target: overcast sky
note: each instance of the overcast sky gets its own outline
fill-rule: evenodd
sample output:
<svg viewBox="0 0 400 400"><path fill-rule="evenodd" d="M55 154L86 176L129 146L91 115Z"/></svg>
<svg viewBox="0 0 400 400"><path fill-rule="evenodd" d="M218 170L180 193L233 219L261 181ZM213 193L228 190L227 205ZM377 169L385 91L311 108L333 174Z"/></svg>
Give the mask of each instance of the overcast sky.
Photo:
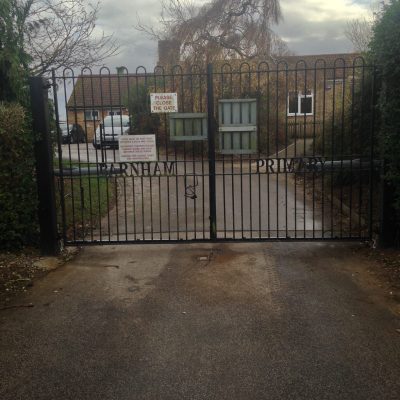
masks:
<svg viewBox="0 0 400 400"><path fill-rule="evenodd" d="M288 43L290 49L299 55L336 53L352 51L352 46L345 36L344 32L346 21L352 18L357 18L368 15L370 0L281 0L281 5L283 16L283 20L279 26L275 27L275 31ZM160 0L102 0L100 13L98 21L98 28L103 30L107 33L113 33L121 45L120 54L108 60L107 65L112 68L117 66L124 65L131 71L141 64L152 69L157 61L157 43L134 29L138 14L142 22L156 26L161 10ZM201 0L194 0L200 4L206 2Z"/></svg>

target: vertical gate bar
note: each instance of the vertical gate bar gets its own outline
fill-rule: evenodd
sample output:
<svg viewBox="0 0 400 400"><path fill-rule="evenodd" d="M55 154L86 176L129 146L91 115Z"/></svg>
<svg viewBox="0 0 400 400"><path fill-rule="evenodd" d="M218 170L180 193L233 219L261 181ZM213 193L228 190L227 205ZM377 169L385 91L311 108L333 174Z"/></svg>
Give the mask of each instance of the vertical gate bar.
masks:
<svg viewBox="0 0 400 400"><path fill-rule="evenodd" d="M257 87L258 99L256 107L257 113L257 121L256 119L257 127L257 147L258 145L257 154L257 160L261 159L261 155L260 148L261 150L260 129L260 122L261 118L260 114L261 110L261 101L262 99L260 81L260 64L258 64L257 69ZM258 238L261 239L261 180L260 173L257 174L258 186L258 224Z"/></svg>
<svg viewBox="0 0 400 400"><path fill-rule="evenodd" d="M371 90L372 94L371 99L371 123L370 130L371 128L370 137L370 179L370 189L369 210L368 239L372 240L373 224L373 190L374 186L373 183L375 166L374 159L374 144L375 122L375 108L377 97L375 81L376 81L377 70L375 65L373 65L372 81L371 86L372 84Z"/></svg>
<svg viewBox="0 0 400 400"><path fill-rule="evenodd" d="M233 155L231 153L230 157L231 161L230 166L231 171L230 171L232 186L231 186L232 206L232 223L233 221L232 228L233 237L235 240L236 236L236 229L235 208L235 190L234 188L235 184L234 163L233 159ZM233 134L230 135L231 139L231 148L233 148Z"/></svg>
<svg viewBox="0 0 400 400"><path fill-rule="evenodd" d="M71 189L71 203L72 217L72 221L73 231L72 229L73 236L73 240L75 243L76 239L76 229L75 222L76 224L75 215L75 205L74 198L75 200L74 187L74 182L72 174L70 174L68 179ZM68 105L67 92L67 86L66 81L65 70L64 69L63 76L63 80L64 98L65 104ZM72 171L71 150L70 142L68 139L68 153L69 167ZM67 126L69 125L69 121L68 112L66 114L66 122ZM72 77L72 86L74 86L74 75L73 71L71 71ZM75 99L75 92L72 93L74 93L74 97ZM74 99L74 104L75 104L75 100Z"/></svg>
<svg viewBox="0 0 400 400"><path fill-rule="evenodd" d="M33 132L40 134L39 138L35 140L34 149L36 164L37 184L39 205L38 203L38 212L40 231L40 247L43 255L57 255L59 251L57 227L57 218L54 181L52 143L51 145L50 131L48 97L48 82L41 77L31 77L30 82L31 105L32 115L32 124Z"/></svg>
<svg viewBox="0 0 400 400"><path fill-rule="evenodd" d="M181 67L179 67L180 71L180 99L182 104L181 109L184 114L185 111L185 96L185 76L183 71ZM185 139L183 142L183 148L184 154L183 153L184 174L183 178L184 182L184 189L186 193L187 181L187 144ZM187 196L184 197L185 205L185 239L188 240L188 200ZM184 131L186 130L184 125Z"/></svg>
<svg viewBox="0 0 400 400"><path fill-rule="evenodd" d="M250 218L250 237L252 238L253 223L252 222L252 184L251 163L249 160L249 172L248 170L249 189L250 193L248 206L249 210ZM252 74L250 66L248 66L248 87L247 92L251 94L251 90ZM249 104L248 110L248 114L247 118L250 123L251 119L251 107ZM248 146L249 144L251 150L251 138L252 134L248 132ZM251 153L247 156L251 161L252 157L252 153Z"/></svg>
<svg viewBox="0 0 400 400"><path fill-rule="evenodd" d="M233 239L237 238L236 237L236 229L235 206L235 192L234 185L235 187L234 165L233 154L227 155L227 157L230 157L230 169L231 169L230 173L232 184L231 188L232 198L232 220L233 222L232 227ZM233 96L234 92L234 77L231 66L230 68L230 96ZM230 121L228 122L232 123L233 109L233 103L230 103L230 111L229 113ZM234 149L233 140L233 134L230 134L230 149ZM225 136L223 136L223 137L225 141Z"/></svg>
<svg viewBox="0 0 400 400"><path fill-rule="evenodd" d="M136 221L137 220L136 215L136 203L135 184L135 177L133 173L132 174L132 189L133 205L133 227L134 239L136 242L137 238Z"/></svg>
<svg viewBox="0 0 400 400"><path fill-rule="evenodd" d="M223 217L224 235L225 240L226 238L227 233L226 218L226 185L225 172L225 156L223 153L222 158L222 179L223 201ZM220 92L223 99L224 97L224 75L223 66L221 69L220 79L221 87ZM224 109L222 105L221 110L221 114L223 115L219 115L219 117L223 124L224 118ZM224 148L223 144L221 148ZM221 137L220 135L220 139L221 141Z"/></svg>
<svg viewBox="0 0 400 400"><path fill-rule="evenodd" d="M171 212L170 189L170 176L168 173L166 177L167 195L167 214L168 236L168 240L171 240ZM167 163L169 159L169 127L167 123L167 117L165 113L161 116L163 124L165 130L164 133L164 143L165 159ZM165 66L161 65L162 66L155 67L161 69L161 74L159 75L161 79L160 85L159 85L163 93L166 93L166 81ZM176 174L178 172L178 167L176 163ZM176 162L176 158L175 161Z"/></svg>
<svg viewBox="0 0 400 400"><path fill-rule="evenodd" d="M217 240L216 229L216 188L215 165L215 132L214 109L214 99L213 76L213 65L208 63L207 68L207 102L208 124L208 148L209 170L209 185L210 217L210 240Z"/></svg>
<svg viewBox="0 0 400 400"><path fill-rule="evenodd" d="M162 177L159 174L158 179L158 210L159 216L160 222L159 220L160 234L160 240L163 240L163 235L162 214L162 205L161 186L164 181L165 183L165 180L160 178ZM157 149L157 159L160 160L160 152L162 140L160 132L157 130L158 135L157 136L157 140L158 144ZM157 75L156 73L157 67L155 67L153 73L154 71L154 91L156 94L158 90ZM165 126L165 134L164 139L165 143L168 139L167 138L167 129ZM161 154L161 159L165 159L165 155Z"/></svg>
<svg viewBox="0 0 400 400"><path fill-rule="evenodd" d="M286 98L285 107L285 159L284 163L286 163L288 156L288 111L287 113L288 107L288 66L289 65L285 64L285 100ZM285 236L287 239L289 235L288 230L288 175L286 165L284 165L285 177ZM278 160L278 164L280 164L281 160Z"/></svg>
<svg viewBox="0 0 400 400"><path fill-rule="evenodd" d="M239 156L240 162L240 210L241 232L241 239L245 238L244 237L243 222L244 224L243 211L244 213L243 202L243 156L241 152ZM244 96L243 95L242 88L242 65L240 66L239 73L239 83L240 97ZM242 116L243 118L242 111L242 107L240 104L239 113L239 119L241 125L242 123ZM243 150L242 138L242 134L240 134L239 139L239 148ZM233 114L232 112L231 118L233 119Z"/></svg>
<svg viewBox="0 0 400 400"><path fill-rule="evenodd" d="M137 233L140 233L140 224L142 231L142 235L140 239L138 240L145 240L145 235L144 214L145 216L144 207L144 197L143 190L144 192L143 177L143 172L139 178L140 180L140 188L139 199L141 206L139 210L138 211L139 215L141 215L141 225L139 220L139 227L138 225L139 232ZM141 67L137 67L135 71L134 79L135 85L135 94L134 92L135 101L138 101L138 99L140 99L140 95L139 86L141 83L141 81L139 81L139 72ZM143 112L143 108L140 108L139 107L140 112ZM142 107L146 107L142 103ZM140 100L139 101L141 104Z"/></svg>
<svg viewBox="0 0 400 400"><path fill-rule="evenodd" d="M168 239L171 240L171 214L170 209L171 211L170 196L170 176L168 173L166 178L167 182L167 206L168 212L167 210L168 230ZM165 146L166 160L168 163L169 157L169 149L168 145L169 141L168 132L169 127L166 123L166 116L165 114L163 115L165 131L164 134ZM166 91L166 78L165 71L164 67L160 67L162 68L162 86L161 84L164 94ZM176 173L178 173L178 167L177 162L176 165ZM175 161L176 162L176 158Z"/></svg>
<svg viewBox="0 0 400 400"><path fill-rule="evenodd" d="M162 202L161 187L163 180L161 180L161 176L159 174L158 179L158 197L159 205L158 209L159 215L159 235L160 235L159 239L162 240L163 240L162 233L163 235L162 216Z"/></svg>
<svg viewBox="0 0 400 400"><path fill-rule="evenodd" d="M270 134L271 130L270 109L270 93L271 85L270 81L271 75L268 67L267 80L267 104L266 108L267 116L267 135L266 152L267 150L266 158L270 157ZM269 239L271 234L270 229L270 175L271 174L267 173L267 209L267 235Z"/></svg>
<svg viewBox="0 0 400 400"><path fill-rule="evenodd" d="M363 193L362 186L362 160L364 156L363 152L360 154L359 171L359 216L358 220L359 230L358 234L361 239L362 233L361 227L362 221L362 202L363 198L362 191ZM363 132L365 127L364 120L364 110L365 104L364 100L365 88L365 64L363 61L362 69L361 92L361 109L360 118L361 124L360 131Z"/></svg>
<svg viewBox="0 0 400 400"><path fill-rule="evenodd" d="M331 128L331 167L330 176L331 180L330 185L330 216L331 234L331 238L335 237L334 236L334 220L333 216L334 212L333 207L334 189L334 176L335 172L333 166L335 151L334 147L335 145L334 134L335 136L335 112L336 104L335 106L336 89L334 83L333 85L332 115ZM334 63L333 68L333 83L336 79L336 68Z"/></svg>
<svg viewBox="0 0 400 400"><path fill-rule="evenodd" d="M306 180L308 176L307 173L307 168L304 168L303 179L303 237L306 238L307 227L306 226ZM307 154L306 144L307 140L306 137L307 133L307 129L306 108L303 114L303 157L305 158ZM306 62L304 62L304 102L306 107L307 91L307 84L308 70L308 66ZM300 102L300 108L301 106L301 100Z"/></svg>
<svg viewBox="0 0 400 400"><path fill-rule="evenodd" d="M326 102L326 63L324 59L323 70L323 94L322 117L322 157L326 158L325 139L325 124ZM322 234L322 238L326 237L325 236L325 170L326 169L322 168L321 179L321 190L322 206L321 204L322 211L322 222L321 226Z"/></svg>
<svg viewBox="0 0 400 400"><path fill-rule="evenodd" d="M193 76L195 76L193 68L190 68L188 72L190 100L190 112L195 112L194 98L193 81ZM195 150L195 141L191 141L191 154L192 162L191 162L193 185L196 191L197 190L195 185L196 183L196 173ZM196 205L197 200L195 197L193 200L193 238L197 240L197 226L196 215L197 203ZM191 121L191 132L195 133L195 127L194 118ZM201 130L201 137L203 133Z"/></svg>
<svg viewBox="0 0 400 400"><path fill-rule="evenodd" d="M124 191L123 189L124 196L124 204L125 222L125 240L128 241L128 223L127 198L127 191L126 178L124 175L123 180ZM122 123L121 124L122 126Z"/></svg>
<svg viewBox="0 0 400 400"><path fill-rule="evenodd" d="M150 202L150 236L152 241L154 238L154 228L153 223L154 225L153 214L153 188L152 177L150 168L151 168L149 163L149 177L148 175L149 180ZM146 68L143 67L144 73L144 77L145 93L148 93L149 91L148 73ZM146 96L145 111L146 113L150 108L150 96ZM157 160L159 159L159 155L157 151ZM157 141L156 143L156 148L157 146Z"/></svg>
<svg viewBox="0 0 400 400"><path fill-rule="evenodd" d="M84 231L85 233L84 225L85 227L84 216L84 207L82 193L84 193L82 190L82 175L81 160L81 156L79 146L77 143L78 157L78 169L79 173L78 178L71 178L71 185L73 186L74 179L79 179L79 185L80 205L81 215L82 237L83 242L85 238ZM76 122L78 118L77 106L76 101L76 94L74 89L74 122ZM71 140L68 140L68 146L70 154L70 164L72 167L71 152ZM72 79L73 83L73 87L75 87L75 74ZM69 129L68 112L67 114L67 130ZM75 203L75 198L73 195L71 200ZM73 209L75 209L75 205L74 205ZM83 84L82 89L83 91ZM74 228L75 231L75 225Z"/></svg>
<svg viewBox="0 0 400 400"><path fill-rule="evenodd" d="M179 172L181 163L179 159L178 158L177 146L177 142L174 142L174 155L175 159L177 162L177 173L175 176L175 192L176 214L176 235L177 235L176 239L179 240L180 238L180 232L179 211L179 195L178 197L179 189ZM171 92L175 92L175 78L174 67L172 67L171 72Z"/></svg>
<svg viewBox="0 0 400 400"><path fill-rule="evenodd" d="M89 201L90 223L90 240L93 241L93 220L92 199L91 177L91 174L89 162L90 161L88 145L87 134L86 124L86 120L84 121L85 129L86 155L87 159L86 160L87 162L86 166L88 167L88 181ZM85 104L85 88L83 70L81 70L82 88L82 96L83 104ZM80 144L79 138L79 134L77 135L78 141L78 148ZM76 120L75 123L78 125Z"/></svg>
<svg viewBox="0 0 400 400"><path fill-rule="evenodd" d="M316 147L315 143L316 139L316 126L317 102L319 99L319 95L317 98L317 87L316 83L317 79L317 60L314 64L313 91L313 100L314 104L313 115L313 129L312 133L313 137L312 154L315 160L316 152ZM315 238L315 179L316 171L317 170L313 169L312 174L312 237Z"/></svg>
<svg viewBox="0 0 400 400"><path fill-rule="evenodd" d="M205 150L204 141L201 141L200 152L201 150L201 163L202 185L202 229L203 239L207 238L206 237L205 230L205 186L204 179L205 175L204 164L204 152ZM204 75L204 70L200 69L199 78L199 93L200 111L204 113L203 95L203 91L202 89L205 76Z"/></svg>
<svg viewBox="0 0 400 400"><path fill-rule="evenodd" d="M341 114L341 154L340 177L340 184L341 182L340 191L340 205L341 209L340 216L341 214L340 221L340 237L343 238L343 200L344 202L343 195L343 184L344 186L343 177L343 158L345 157L344 150L344 136L345 114L345 110L344 106L345 98L345 87L346 65L343 59L343 68L342 73L343 79L342 83Z"/></svg>
<svg viewBox="0 0 400 400"><path fill-rule="evenodd" d="M252 166L251 164L252 160L251 155L248 160L248 164L249 188L249 194L250 194L249 199L249 203L250 221L250 238L253 238L253 225L252 206ZM251 139L249 136L249 143L251 143Z"/></svg>
<svg viewBox="0 0 400 400"><path fill-rule="evenodd" d="M97 193L98 201L97 199L98 211L99 235L100 243L103 238L102 226L101 207L101 198L100 183L100 179L108 179L105 177L100 177L98 148L96 148L95 151L96 170L97 180ZM93 75L92 70L88 70L90 71L90 88L92 103L94 98L94 94ZM93 129L94 141L96 138L96 126L95 121L92 117L90 125L93 125ZM100 151L101 156L103 155L101 145L102 136L100 131ZM85 125L85 129L87 129L87 123L84 115ZM96 145L99 145L99 143L96 142ZM101 128L99 126L99 131ZM84 106L85 108L85 103ZM103 161L103 156L102 159Z"/></svg>
<svg viewBox="0 0 400 400"><path fill-rule="evenodd" d="M298 137L297 126L297 115L299 110L298 103L298 64L296 63L295 69L294 74L295 72L294 83L294 95L296 96L297 102L297 108L294 117L294 138L295 136L294 145L294 158L298 157L297 156L297 141ZM297 238L297 175L295 170L294 177L294 232L294 237Z"/></svg>
<svg viewBox="0 0 400 400"><path fill-rule="evenodd" d="M163 239L162 234L162 203L161 188L162 182L160 174L158 177L158 198L159 226L159 239L161 240ZM156 138L157 160L160 161L160 152L161 144L162 140L161 139L159 130L157 128L156 133L157 133ZM156 71L157 67L155 67L153 71L154 85L153 83L154 91L156 94L158 89L158 88ZM163 155L161 155L162 160L163 159Z"/></svg>
<svg viewBox="0 0 400 400"><path fill-rule="evenodd" d="M121 85L121 78L120 80L121 75L119 71L118 71L117 75L118 91L118 99L119 105L118 105L120 116L119 114L120 126L120 130L119 135L123 135L124 134L123 130L124 130L122 119L122 106ZM124 204L124 220L125 236L125 240L128 240L128 228L127 207L127 201L126 196L127 198L126 187L126 175L118 179L123 179L124 192L123 190ZM111 111L113 111L112 106L111 104ZM114 113L111 114L114 115ZM118 215L117 218L118 220Z"/></svg>
<svg viewBox="0 0 400 400"><path fill-rule="evenodd" d="M142 176L140 176L141 192L141 204L142 222L142 240L145 240L145 221L144 198L144 185L143 181L144 177Z"/></svg>
<svg viewBox="0 0 400 400"><path fill-rule="evenodd" d="M152 177L150 172L149 174L149 181L150 199L150 228L151 240L155 239L154 238L153 218L153 196L152 181Z"/></svg>
<svg viewBox="0 0 400 400"><path fill-rule="evenodd" d="M279 151L279 118L279 62L276 71L276 86L275 101L276 105L275 126L275 159L277 159ZM275 174L276 180L276 227L277 231L276 233L276 237L279 238L279 174L277 173Z"/></svg>
<svg viewBox="0 0 400 400"><path fill-rule="evenodd" d="M110 243L111 239L111 234L110 211L109 187L109 180L108 176L105 176L106 188L107 212L107 220L108 240ZM105 66L100 69L99 79L100 83L100 105L101 121L103 121L104 107L103 82L103 75L102 73L103 69L107 69ZM101 145L102 159L103 162L107 163L107 151L103 150L102 139L102 134L105 142L105 132L104 125L102 128L102 122L100 125L100 136L101 140L100 141ZM109 179L112 179L111 175ZM114 200L117 202L117 199Z"/></svg>
<svg viewBox="0 0 400 400"><path fill-rule="evenodd" d="M62 160L62 150L61 139L59 129L59 109L58 104L57 85L57 81L54 68L52 70L52 74L51 83L53 92L53 96L56 125L57 140L58 162L60 175L59 179L60 183L60 200L61 210L62 232L62 237L64 244L67 242L66 231L66 224L65 207L64 178Z"/></svg>
<svg viewBox="0 0 400 400"><path fill-rule="evenodd" d="M353 79L351 85L351 95L350 102L351 100L350 129L350 185L349 208L349 236L352 237L353 235L352 219L353 189L353 158L354 136L354 105L355 89L354 91L355 64L353 60L352 71L352 75Z"/></svg>
<svg viewBox="0 0 400 400"><path fill-rule="evenodd" d="M116 220L117 238L118 243L119 241L119 212L118 185L118 179L117 175L114 175L113 184L114 182L115 204L115 214ZM109 94L110 98L109 100L110 110L113 110L114 102L111 89L112 89L112 83L110 71L108 77L109 83L109 87L110 91ZM115 141L116 137L116 130L119 128L116 126L114 126L114 117L112 114L111 123L112 127L113 141ZM116 155L115 144L113 147L113 162L116 162Z"/></svg>

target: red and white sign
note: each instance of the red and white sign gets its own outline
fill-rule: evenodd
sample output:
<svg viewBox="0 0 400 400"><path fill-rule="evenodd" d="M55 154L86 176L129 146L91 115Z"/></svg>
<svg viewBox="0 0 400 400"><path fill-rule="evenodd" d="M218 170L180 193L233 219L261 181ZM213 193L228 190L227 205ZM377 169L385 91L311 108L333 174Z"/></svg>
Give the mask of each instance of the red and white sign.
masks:
<svg viewBox="0 0 400 400"><path fill-rule="evenodd" d="M123 135L119 137L119 154L120 162L138 162L157 161L157 157L156 140L155 135Z"/></svg>
<svg viewBox="0 0 400 400"><path fill-rule="evenodd" d="M151 113L171 113L178 112L177 93L150 93L151 107Z"/></svg>

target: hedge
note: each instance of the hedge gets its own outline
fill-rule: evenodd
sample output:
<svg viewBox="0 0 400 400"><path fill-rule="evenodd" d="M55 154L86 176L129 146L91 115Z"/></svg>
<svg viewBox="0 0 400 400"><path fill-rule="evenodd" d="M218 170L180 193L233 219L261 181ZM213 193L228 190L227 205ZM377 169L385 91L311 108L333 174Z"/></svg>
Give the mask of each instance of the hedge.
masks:
<svg viewBox="0 0 400 400"><path fill-rule="evenodd" d="M29 118L23 107L17 104L0 103L0 231L0 249L13 249L36 243L38 239L37 204L37 194L35 178L33 143L33 136L29 127Z"/></svg>
<svg viewBox="0 0 400 400"><path fill-rule="evenodd" d="M386 163L386 182L391 189L393 199L391 207L395 210L391 217L393 223L397 225L393 230L397 231L395 241L400 245L400 39L400 0L393 0L383 6L382 12L378 21L374 27L372 40L370 44L370 55L379 68L380 78L378 109L380 116L380 122L379 133L382 155ZM389 202L384 206L390 206Z"/></svg>

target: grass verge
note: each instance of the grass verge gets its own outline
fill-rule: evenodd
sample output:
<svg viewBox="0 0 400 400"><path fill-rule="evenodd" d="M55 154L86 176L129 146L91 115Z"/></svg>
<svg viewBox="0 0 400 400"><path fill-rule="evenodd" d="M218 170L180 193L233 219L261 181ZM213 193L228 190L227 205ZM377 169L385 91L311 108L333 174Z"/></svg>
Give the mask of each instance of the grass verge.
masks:
<svg viewBox="0 0 400 400"><path fill-rule="evenodd" d="M103 176L99 176L92 173L91 175L68 176L64 176L63 182L59 176L56 181L57 188L56 195L58 218L59 225L62 232L62 212L61 191L63 183L64 196L65 226L65 231L67 240L83 240L88 235L96 229L102 219L113 206L116 192L116 181ZM72 164L65 162L65 167L78 167L78 163ZM81 164L82 169L89 165L87 164Z"/></svg>

